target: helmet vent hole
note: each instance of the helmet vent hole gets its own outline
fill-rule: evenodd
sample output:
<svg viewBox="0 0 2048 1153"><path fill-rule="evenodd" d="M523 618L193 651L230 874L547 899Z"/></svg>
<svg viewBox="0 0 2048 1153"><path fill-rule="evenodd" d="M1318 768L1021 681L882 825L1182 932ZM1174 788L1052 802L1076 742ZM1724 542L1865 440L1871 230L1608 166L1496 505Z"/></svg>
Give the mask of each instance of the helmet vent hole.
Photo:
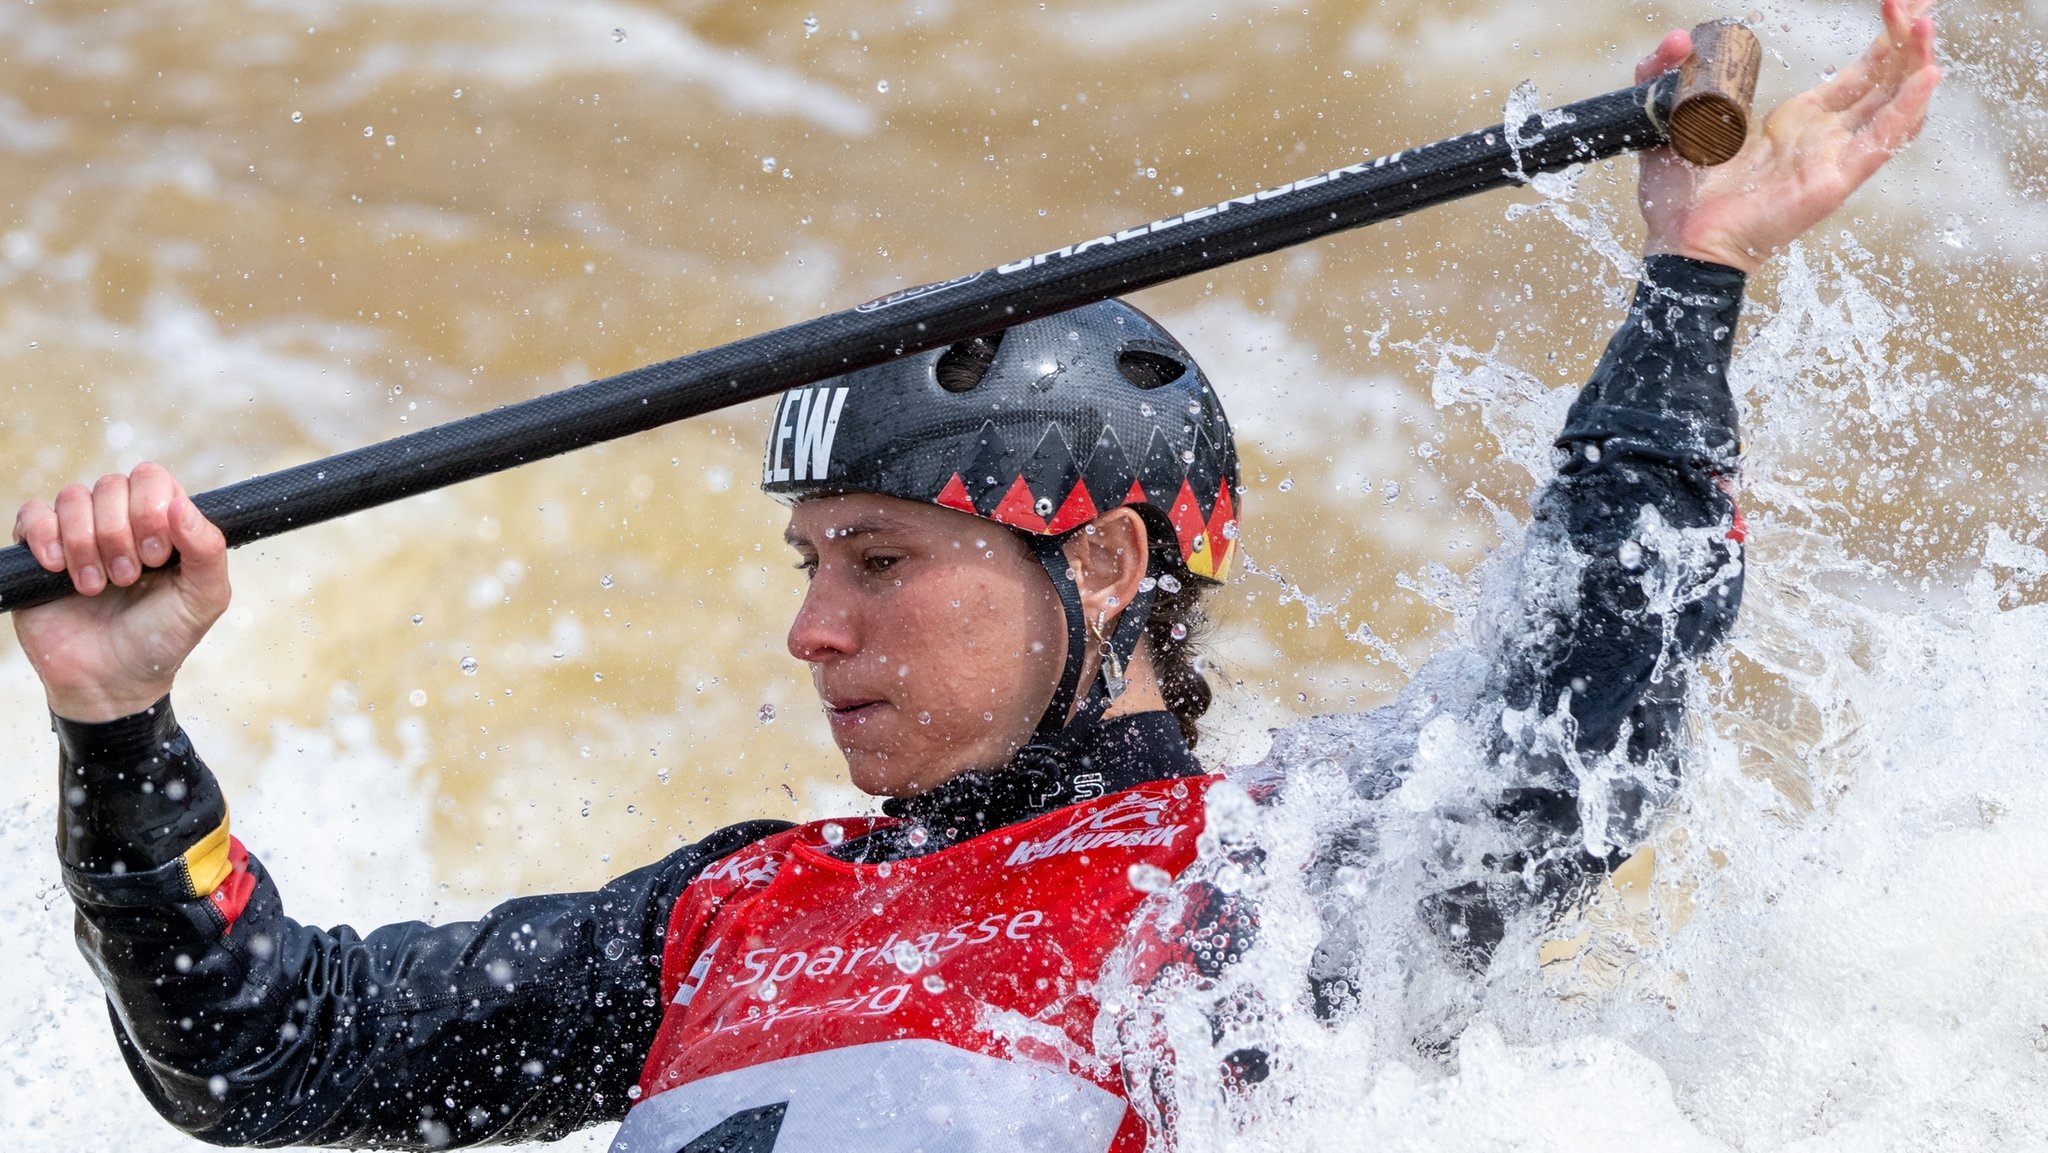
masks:
<svg viewBox="0 0 2048 1153"><path fill-rule="evenodd" d="M954 344L935 362L935 376L940 386L950 392L963 393L972 390L983 380L994 360L1004 335L1000 332Z"/></svg>
<svg viewBox="0 0 2048 1153"><path fill-rule="evenodd" d="M1118 355L1118 366L1123 376L1139 389L1154 389L1178 379L1188 371L1182 363L1166 355L1142 350L1125 350Z"/></svg>

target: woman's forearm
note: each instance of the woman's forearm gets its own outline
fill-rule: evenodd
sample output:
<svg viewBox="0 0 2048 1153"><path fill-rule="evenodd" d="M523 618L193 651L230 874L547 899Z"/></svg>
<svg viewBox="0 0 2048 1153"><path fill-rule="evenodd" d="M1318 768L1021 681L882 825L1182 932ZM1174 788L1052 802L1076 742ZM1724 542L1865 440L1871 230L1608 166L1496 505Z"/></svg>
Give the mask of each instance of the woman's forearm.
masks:
<svg viewBox="0 0 2048 1153"><path fill-rule="evenodd" d="M516 899L472 923L390 925L367 934L302 925L286 915L277 887L261 863L228 837L222 793L164 702L151 712L97 726L58 721L65 802L58 840L67 884L78 908L78 942L104 985L137 1082L160 1113L192 1134L221 1145L364 1144L441 1147L490 1139L547 1138L623 1114L660 1015L660 936L679 893L705 865L783 825L765 821L732 827L595 891Z"/></svg>

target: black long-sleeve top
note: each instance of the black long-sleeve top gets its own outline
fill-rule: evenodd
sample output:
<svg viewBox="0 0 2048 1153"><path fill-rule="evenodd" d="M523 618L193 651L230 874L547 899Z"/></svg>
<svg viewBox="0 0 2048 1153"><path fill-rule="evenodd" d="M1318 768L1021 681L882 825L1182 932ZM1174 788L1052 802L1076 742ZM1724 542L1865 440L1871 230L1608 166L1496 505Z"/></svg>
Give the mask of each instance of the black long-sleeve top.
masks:
<svg viewBox="0 0 2048 1153"><path fill-rule="evenodd" d="M225 799L165 700L148 712L101 725L55 721L61 749L59 855L77 911L77 941L105 985L118 1042L144 1094L174 1124L212 1143L440 1146L549 1138L623 1115L662 1013L659 985L663 934L678 896L708 864L788 825L764 820L732 825L593 892L513 899L474 923L390 925L367 934L302 925L287 916L275 881L253 856L234 881L248 892L231 929L217 899L226 823ZM1685 667L1727 631L1739 600L1741 576L1728 484L1737 463L1735 408L1725 380L1744 279L1738 271L1676 257L1652 257L1630 312L1571 411L1558 443L1564 463L1536 500L1528 550L1547 566L1524 581L1523 623L1490 652L1483 689L1527 717L1570 717L1568 748L1504 728L1498 755L1508 779L1492 816L1521 832L1495 883L1446 886L1437 920L1488 949L1503 914L1566 889L1603 857L1585 848L1568 754L1621 752L1640 771L1637 791L1623 790L1603 843L1625 844L1671 781ZM1067 751L1117 787L1199 771L1168 713L1106 721L1083 747ZM898 813L961 839L1060 805L1060 791L972 777L952 781ZM1360 758L1360 791L1391 789L1402 762L1399 748ZM914 848L902 838L848 848L869 857L906 855L948 843L943 835ZM1074 764L1035 766L1057 786Z"/></svg>

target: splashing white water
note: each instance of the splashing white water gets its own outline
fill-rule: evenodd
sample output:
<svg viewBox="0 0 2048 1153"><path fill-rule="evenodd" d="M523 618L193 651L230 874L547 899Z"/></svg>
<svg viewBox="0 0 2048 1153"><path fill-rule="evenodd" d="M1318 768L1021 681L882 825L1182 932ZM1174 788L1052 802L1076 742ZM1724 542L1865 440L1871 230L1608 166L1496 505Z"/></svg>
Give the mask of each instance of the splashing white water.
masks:
<svg viewBox="0 0 2048 1153"><path fill-rule="evenodd" d="M1256 818L1271 856L1256 878L1265 935L1240 977L1262 977L1277 1017L1237 1019L1235 1041L1270 1044L1275 1077L1233 1105L1212 1082L1187 1087L1183 1133L1189 1148L1838 1150L2017 1148L2047 1140L2048 1011L2039 979L2048 788L2038 781L2048 609L2034 602L2044 573L2038 429L2021 417L1959 421L1947 401L1989 388L1982 412L2029 411L2043 394L2036 289L2044 229L2039 52L2010 13L1944 10L1957 53L1931 131L1846 216L1870 250L1835 233L1778 263L1735 367L1748 430L1753 566L1740 630L1699 694L1700 739L1651 863L1546 941L1511 946L1476 989L1431 966L1430 943L1403 908L1383 907L1364 1012L1331 1028L1294 1002L1321 929L1298 875L1314 836L1361 808L1312 754L1299 757L1296 792ZM0 721L25 753L0 824L0 921L11 959L0 1013L0 1096L18 1149L197 1150L148 1112L114 1050L97 987L76 955L49 841L54 817L40 698L17 654L0 667ZM354 741L345 713L331 726L288 730L256 772L221 716L200 734L207 754L236 773L236 809L303 916L368 922L474 912L435 907L423 814L433 795L402 749L379 752ZM487 9L457 2L425 15L418 43L316 93L302 136L338 101L388 101L370 81L490 82L502 91L590 75L609 109L635 75L711 92L711 104L872 142L882 131L851 83L717 37L606 6L577 17L588 36L548 39L556 18L528 5L477 50L442 51ZM1308 276L1284 308L1238 304L1227 291L1170 317L1233 401L1242 436L1347 493L1457 494L1408 471L1442 415L1406 399L1393 364L1382 379L1334 379L1304 324L1337 277ZM106 349L141 336L194 427L217 421L213 380L286 388L303 439L353 441L375 414L307 390L306 372L342 373L347 357L314 363L314 338L246 319L229 330L174 292L103 335ZM1451 324L1442 340L1409 342L1440 407L1473 407L1501 455L1538 477L1572 373L1487 352L1485 309L1476 328ZM1411 59L1423 79L1479 89L1498 60L1472 53L1560 21L1535 5L1426 14L1411 28L1361 16L1347 67L1382 50ZM1557 220L1598 260L1538 282L1528 301L1605 291L1617 305L1631 261L1615 218L1585 202L1598 171L1541 180L1510 233ZM72 249L53 205L77 190L59 176L5 240L0 284L86 281L92 252ZM91 26L31 26L43 6L0 13L24 59L61 56L78 77L136 68L136 47ZM41 159L105 115L96 101L73 117L22 92L0 99L0 147ZM1836 7L1770 3L1769 40L1802 68L1868 33ZM1419 811L1476 787L1475 762L1455 728L1429 733L1427 771L1386 803ZM1126 53L1158 36L1165 4L1109 5L1066 46L1068 54ZM201 197L231 174L161 136L136 185ZM833 248L792 245L809 267L750 287L804 301L842 296ZM1472 585L1441 567L1405 583L1450 610L1465 638L1494 619ZM1283 572L1304 608L1356 631L1372 616L1338 580ZM1958 360L1951 333L2018 302L2023 326L2000 334L2006 359ZM68 297L8 316L9 349L34 348L84 305ZM394 337L321 313L304 331L360 351L406 351ZM1917 254L1865 220L1885 207L1954 241ZM1441 1059L1410 1046L1449 1004L1470 1020ZM1377 357L1386 318L1355 289L1339 301ZM1168 1017L1189 1054L1208 1052L1207 1019L1190 1003ZM465 217L452 205L414 215L381 204L364 212L423 231ZM1442 536L1448 500L1401 514L1408 535ZM1512 542L1514 492L1473 493ZM265 465L275 445L228 457L235 476ZM296 798L315 772L349 789ZM1390 844L1389 868L1420 858L1416 844ZM237 659L267 670L271 653L250 641ZM1547 32L1551 44L1598 40L1573 27ZM557 1148L603 1148L602 1128ZM1268 7L1228 3L1225 24ZM1358 661L1400 665L1392 648ZM87 167L120 172L118 152ZM834 795L814 815L847 811Z"/></svg>
<svg viewBox="0 0 2048 1153"><path fill-rule="evenodd" d="M1863 435L1852 451L1891 462L1940 435L1921 426L1953 384L1926 370L1915 346L1943 338L1913 315L1911 284L1879 275L1872 255L1846 236L1836 248L1790 252L1732 374L1751 429L1749 583L1739 631L1693 694L1698 733L1681 791L1650 847L1589 905L1553 924L1521 924L1478 987L1460 990L1413 913L1413 864L1441 848L1400 821L1489 788L1482 746L1445 715L1414 738L1418 771L1385 798L1365 802L1330 764L1378 741L1399 746L1401 721L1312 723L1283 736L1290 781L1280 802L1257 813L1254 838L1269 854L1254 882L1263 938L1221 985L1161 1008L1178 1053L1184 1148L1900 1150L2006 1148L2042 1140L2037 1103L2048 1074L2048 994L2037 963L2048 940L2048 781L2036 770L2048 735L2048 606L2022 603L2047 568L2038 530L1995 524L1899 564L1859 556L1841 539L1861 526L1818 459L1852 452L1832 442ZM1304 975L1322 925L1304 879L1307 847L1365 820L1379 839L1380 874L1344 885L1368 948L1361 1009L1332 1025L1315 1019ZM1435 349L1438 404L1478 404L1503 453L1528 466L1539 460L1563 398L1493 356L1446 344ZM1237 1045L1271 1046L1274 1076L1246 1092L1207 1071ZM1213 1007L1257 996L1256 1026L1211 1039ZM1458 622L1466 643L1499 621L1500 605L1482 596ZM1191 877L1213 877L1231 858L1215 844ZM1446 1051L1433 1029L1463 1023Z"/></svg>

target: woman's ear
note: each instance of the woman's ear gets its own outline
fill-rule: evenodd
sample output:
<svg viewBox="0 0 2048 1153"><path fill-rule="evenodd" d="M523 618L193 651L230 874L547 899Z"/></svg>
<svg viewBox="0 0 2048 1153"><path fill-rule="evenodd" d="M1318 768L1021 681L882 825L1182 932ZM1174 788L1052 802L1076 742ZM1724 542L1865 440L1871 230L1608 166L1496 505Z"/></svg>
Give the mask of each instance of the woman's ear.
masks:
<svg viewBox="0 0 2048 1153"><path fill-rule="evenodd" d="M1087 622L1112 627L1124 608L1132 602L1146 573L1150 536L1144 518L1133 508L1118 507L1100 515L1067 541L1063 550L1074 572Z"/></svg>

